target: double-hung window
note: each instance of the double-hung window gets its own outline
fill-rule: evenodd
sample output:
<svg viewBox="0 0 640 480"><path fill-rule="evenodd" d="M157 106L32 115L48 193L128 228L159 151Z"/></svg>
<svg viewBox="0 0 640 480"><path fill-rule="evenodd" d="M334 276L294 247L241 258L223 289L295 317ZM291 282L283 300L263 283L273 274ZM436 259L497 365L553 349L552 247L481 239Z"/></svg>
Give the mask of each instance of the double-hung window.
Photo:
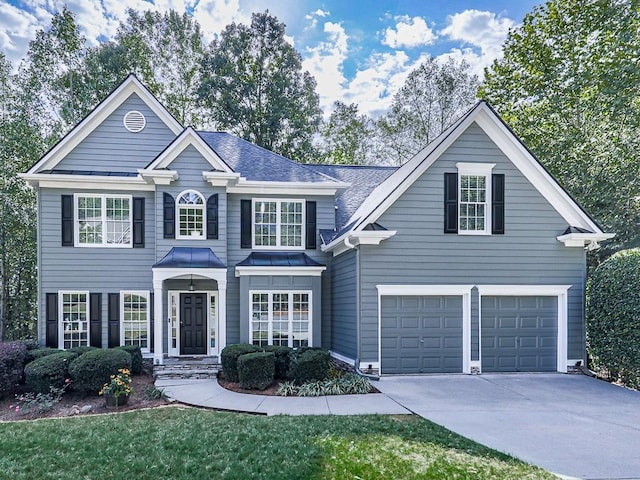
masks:
<svg viewBox="0 0 640 480"><path fill-rule="evenodd" d="M279 345L294 348L311 345L311 292L305 291L295 292L250 292L250 300L251 322L250 329L250 343L261 346L268 345Z"/></svg>
<svg viewBox="0 0 640 480"><path fill-rule="evenodd" d="M149 292L143 291L139 292L121 292L121 310L122 325L121 332L121 344L139 346L143 352L149 352Z"/></svg>
<svg viewBox="0 0 640 480"><path fill-rule="evenodd" d="M253 199L253 248L262 248L297 249L304 248L305 243L304 234L304 200L291 200Z"/></svg>
<svg viewBox="0 0 640 480"><path fill-rule="evenodd" d="M76 231L75 245L85 247L132 247L132 215L131 211L132 197L127 195L109 195L75 194L75 213Z"/></svg>
<svg viewBox="0 0 640 480"><path fill-rule="evenodd" d="M177 238L182 238L201 239L205 238L205 204L204 197L198 192L194 190L187 190L178 196L176 208Z"/></svg>
<svg viewBox="0 0 640 480"><path fill-rule="evenodd" d="M88 292L59 292L59 307L61 326L62 348L67 349L82 346L88 346L89 338L89 322L88 318L89 306L89 296Z"/></svg>
<svg viewBox="0 0 640 480"><path fill-rule="evenodd" d="M458 225L458 233L465 234L491 234L491 171L495 164L458 163L458 196L459 200L458 209L459 220Z"/></svg>

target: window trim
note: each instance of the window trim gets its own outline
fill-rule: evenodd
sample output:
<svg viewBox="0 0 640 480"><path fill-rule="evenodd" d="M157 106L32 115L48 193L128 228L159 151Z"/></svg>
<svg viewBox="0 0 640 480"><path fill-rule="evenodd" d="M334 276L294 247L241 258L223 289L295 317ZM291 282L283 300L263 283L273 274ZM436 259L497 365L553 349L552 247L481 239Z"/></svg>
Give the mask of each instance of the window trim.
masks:
<svg viewBox="0 0 640 480"><path fill-rule="evenodd" d="M119 305L120 315L120 345L125 346L125 326L124 303L125 295L136 295L145 297L147 304L147 318L146 322L147 342L147 348L141 348L141 353L149 353L151 340L150 335L150 313L151 309L150 302L150 292L141 290L120 290L120 297Z"/></svg>
<svg viewBox="0 0 640 480"><path fill-rule="evenodd" d="M74 193L73 213L74 217L74 247L85 248L133 248L133 196L125 194L106 194L84 193ZM129 243L107 243L105 235L106 231L106 198L128 199L129 203ZM80 198L102 198L101 219L103 232L102 243L99 244L95 243L80 243L80 224L78 208Z"/></svg>
<svg viewBox="0 0 640 480"><path fill-rule="evenodd" d="M252 249L257 250L290 250L295 251L306 250L306 199L280 198L253 198L251 206L251 241ZM255 212L256 204L260 202L274 202L277 204L276 209L276 245L272 246L266 245L256 245L256 233ZM281 246L281 203L290 202L300 203L302 207L301 212L302 217L301 226L301 242L300 246Z"/></svg>
<svg viewBox="0 0 640 480"><path fill-rule="evenodd" d="M492 171L496 164L458 162L456 165L458 172L457 192L458 198L457 219L458 217L458 235L492 235L492 217L491 213L492 203ZM484 230L463 230L461 226L462 224L461 220L462 190L462 176L474 176L485 177L484 226Z"/></svg>
<svg viewBox="0 0 640 480"><path fill-rule="evenodd" d="M268 295L268 334L267 345L273 345L273 294L287 294L290 296L289 301L290 306L293 301L293 295L300 294L304 294L308 295L308 324L309 322L307 346L311 347L314 346L313 339L313 297L312 290L250 290L248 295L249 313L249 343L253 345L253 330L252 326L253 320L252 316L253 308L253 294L264 294ZM288 326L290 332L293 325L293 309L289 309L289 313ZM293 349L297 347L292 347L293 343L293 336L289 336L291 345L286 345Z"/></svg>
<svg viewBox="0 0 640 480"><path fill-rule="evenodd" d="M72 295L74 294L86 296L86 321L87 325L86 336L86 345L82 346L90 346L91 323L90 318L91 306L90 295L90 291L70 290L58 290L58 348L65 350L64 345L64 309L64 295Z"/></svg>
<svg viewBox="0 0 640 480"><path fill-rule="evenodd" d="M185 189L176 196L175 201L175 238L185 240L206 240L206 229L207 225L206 206L206 198L202 193L194 189ZM180 235L180 211L181 205L179 202L182 196L189 192L193 192L200 197L203 203L194 207L202 209L202 230L200 235Z"/></svg>

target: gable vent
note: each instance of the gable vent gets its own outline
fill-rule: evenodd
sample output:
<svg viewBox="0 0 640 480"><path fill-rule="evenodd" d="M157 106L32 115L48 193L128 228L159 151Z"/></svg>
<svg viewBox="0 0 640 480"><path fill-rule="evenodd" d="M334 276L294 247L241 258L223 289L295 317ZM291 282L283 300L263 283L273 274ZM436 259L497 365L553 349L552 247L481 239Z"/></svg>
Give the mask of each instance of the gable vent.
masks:
<svg viewBox="0 0 640 480"><path fill-rule="evenodd" d="M137 111L130 111L125 114L123 121L125 128L129 131L133 133L139 132L143 130L146 124L146 120L144 116L141 112Z"/></svg>

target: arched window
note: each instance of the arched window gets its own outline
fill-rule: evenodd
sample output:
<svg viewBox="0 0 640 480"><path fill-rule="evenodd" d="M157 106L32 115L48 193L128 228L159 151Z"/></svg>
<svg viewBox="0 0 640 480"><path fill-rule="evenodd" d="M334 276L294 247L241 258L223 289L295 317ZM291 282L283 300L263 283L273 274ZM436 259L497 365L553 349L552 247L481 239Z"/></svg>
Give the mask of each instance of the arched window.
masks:
<svg viewBox="0 0 640 480"><path fill-rule="evenodd" d="M178 197L176 207L177 238L183 238L200 239L205 238L205 203L204 198L199 192L192 190L183 191Z"/></svg>

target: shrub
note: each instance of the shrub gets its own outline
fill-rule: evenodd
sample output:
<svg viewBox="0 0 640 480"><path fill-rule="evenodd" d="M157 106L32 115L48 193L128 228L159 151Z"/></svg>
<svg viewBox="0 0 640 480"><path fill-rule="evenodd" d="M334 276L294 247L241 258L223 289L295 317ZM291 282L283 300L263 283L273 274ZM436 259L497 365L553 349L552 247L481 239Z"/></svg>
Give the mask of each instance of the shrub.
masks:
<svg viewBox="0 0 640 480"><path fill-rule="evenodd" d="M237 368L237 364L238 358L242 355L255 352L260 351L260 347L250 344L232 344L224 348L221 353L221 361L222 369L225 379L231 382L238 382L239 380Z"/></svg>
<svg viewBox="0 0 640 480"><path fill-rule="evenodd" d="M2 398L13 390L17 384L21 383L23 377L25 362L27 355L27 346L22 342L9 342L5 343L0 343L0 398Z"/></svg>
<svg viewBox="0 0 640 480"><path fill-rule="evenodd" d="M640 292L637 287L640 283L640 248L617 252L596 268L587 283L587 304L586 317L587 349L592 361L592 368L612 380L619 381L632 388L640 388Z"/></svg>
<svg viewBox="0 0 640 480"><path fill-rule="evenodd" d="M31 361L36 360L45 356L54 354L59 353L63 351L55 348L46 347L42 347L44 348L39 348L34 350L28 351L28 364Z"/></svg>
<svg viewBox="0 0 640 480"><path fill-rule="evenodd" d="M79 347L75 347L65 350L67 351L75 353L79 356L80 356L90 351L93 351L98 349L97 347L89 346L77 346Z"/></svg>
<svg viewBox="0 0 640 480"><path fill-rule="evenodd" d="M131 358L131 373L134 375L138 375L142 373L143 369L143 358L141 350L139 346L129 345L118 347L118 348L125 351L130 354Z"/></svg>
<svg viewBox="0 0 640 480"><path fill-rule="evenodd" d="M299 387L292 382L282 382L279 386L276 392L277 395L282 396L297 396Z"/></svg>
<svg viewBox="0 0 640 480"><path fill-rule="evenodd" d="M33 392L47 394L51 392L51 387L58 388L63 388L66 384L65 380L69 378L69 369L70 365L78 356L75 352L59 351L57 353L41 357L26 365L25 370L25 375L26 383Z"/></svg>
<svg viewBox="0 0 640 480"><path fill-rule="evenodd" d="M74 389L89 393L95 394L102 388L104 384L110 382L110 376L117 374L119 369L125 369L129 370L131 367L131 356L126 351L116 348L110 349L99 349L88 352L79 357L72 362L69 368L69 373L74 383L73 385Z"/></svg>
<svg viewBox="0 0 640 480"><path fill-rule="evenodd" d="M257 352L241 355L237 360L237 369L241 388L263 390L269 386L274 381L275 363L275 354L272 352Z"/></svg>
<svg viewBox="0 0 640 480"><path fill-rule="evenodd" d="M275 359L275 378L280 379L287 379L290 365L290 357L292 350L291 348L284 346L271 345L269 346L263 347L265 352L270 352L274 353Z"/></svg>
<svg viewBox="0 0 640 480"><path fill-rule="evenodd" d="M310 382L324 380L328 377L330 355L328 350L319 348L305 348L293 352L291 356L290 365L290 376L298 386Z"/></svg>

